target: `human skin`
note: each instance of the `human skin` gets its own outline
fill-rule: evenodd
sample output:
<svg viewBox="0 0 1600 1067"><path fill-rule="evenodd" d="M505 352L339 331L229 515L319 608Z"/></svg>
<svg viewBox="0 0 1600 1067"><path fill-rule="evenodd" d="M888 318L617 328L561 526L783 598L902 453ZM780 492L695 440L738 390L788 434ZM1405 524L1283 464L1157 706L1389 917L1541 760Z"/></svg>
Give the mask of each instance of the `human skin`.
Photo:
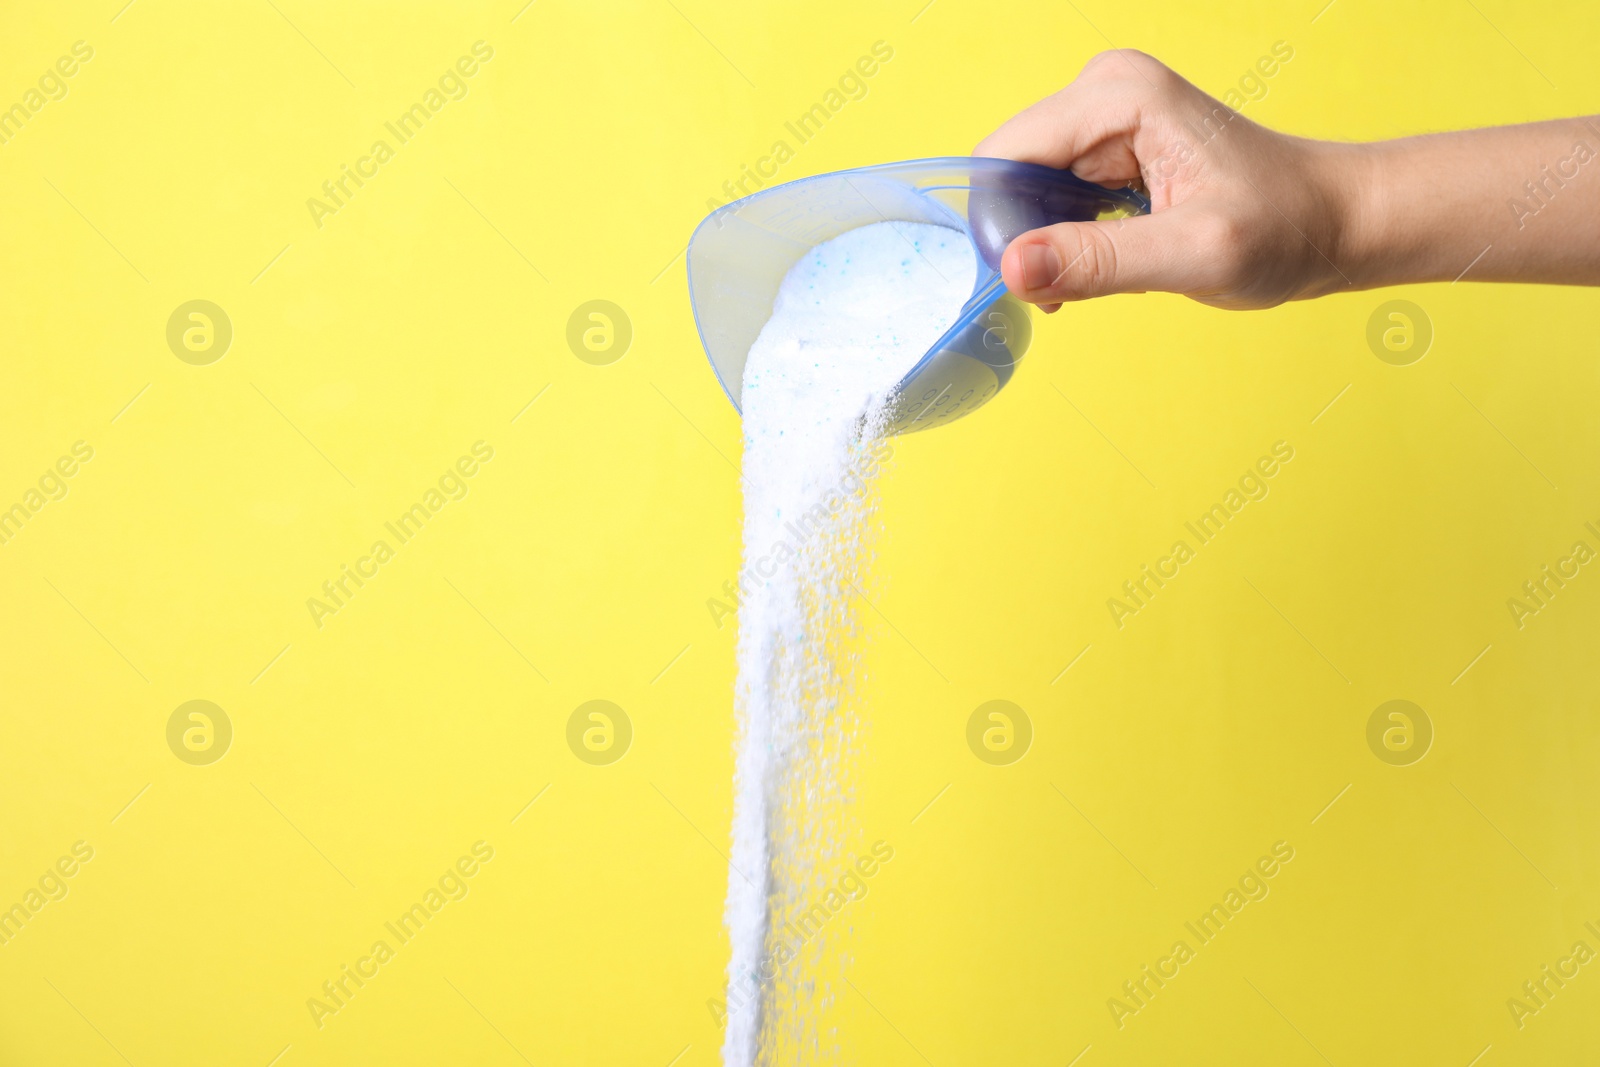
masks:
<svg viewBox="0 0 1600 1067"><path fill-rule="evenodd" d="M1004 281L1013 294L1053 312L1062 302L1118 293L1158 291L1182 294L1218 308L1253 309L1335 293L1404 283L1457 280L1600 285L1600 117L1575 118L1357 144L1304 139L1269 130L1228 109L1155 59L1135 50L1097 54L1069 86L1015 116L978 145L974 153L1067 168L1086 180L1113 186L1133 183L1149 193L1152 214L1131 219L1061 224L1024 233L1010 243L1001 262Z"/></svg>

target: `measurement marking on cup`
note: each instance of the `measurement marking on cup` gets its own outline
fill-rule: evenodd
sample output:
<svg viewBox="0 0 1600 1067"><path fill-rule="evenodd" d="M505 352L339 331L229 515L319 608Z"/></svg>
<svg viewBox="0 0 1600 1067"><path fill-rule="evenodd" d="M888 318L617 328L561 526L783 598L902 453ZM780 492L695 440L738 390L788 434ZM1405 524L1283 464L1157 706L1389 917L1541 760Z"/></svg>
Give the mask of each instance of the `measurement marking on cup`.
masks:
<svg viewBox="0 0 1600 1067"><path fill-rule="evenodd" d="M947 382L940 390L938 394L924 406L912 420L913 424L921 420L928 410L938 403L951 389L951 383Z"/></svg>

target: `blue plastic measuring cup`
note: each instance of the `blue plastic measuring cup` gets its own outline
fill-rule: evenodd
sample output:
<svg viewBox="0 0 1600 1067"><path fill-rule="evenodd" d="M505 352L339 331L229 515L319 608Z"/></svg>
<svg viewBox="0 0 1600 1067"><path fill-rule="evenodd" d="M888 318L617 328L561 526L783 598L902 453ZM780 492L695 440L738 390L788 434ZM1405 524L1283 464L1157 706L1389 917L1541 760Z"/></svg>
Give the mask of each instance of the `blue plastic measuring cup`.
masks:
<svg viewBox="0 0 1600 1067"><path fill-rule="evenodd" d="M858 227L885 221L929 223L960 230L970 238L981 261L975 286L957 319L899 384L890 406L889 431L902 434L953 420L988 402L1009 380L1032 339L1028 305L1007 293L997 268L1006 245L1022 232L1059 222L1119 218L1149 212L1149 200L1133 190L1106 188L1045 166L985 157L943 157L878 165L813 176L769 188L715 210L699 224L688 246L687 263L691 303L704 347L722 388L741 412L742 377L748 351L771 314L778 289L789 268L812 247Z"/></svg>

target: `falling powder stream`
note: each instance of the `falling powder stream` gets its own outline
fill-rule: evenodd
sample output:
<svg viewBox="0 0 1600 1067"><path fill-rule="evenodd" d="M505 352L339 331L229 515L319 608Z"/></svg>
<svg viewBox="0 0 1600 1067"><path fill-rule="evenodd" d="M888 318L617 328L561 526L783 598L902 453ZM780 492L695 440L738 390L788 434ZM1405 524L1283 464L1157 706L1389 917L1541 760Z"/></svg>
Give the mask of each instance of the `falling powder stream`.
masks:
<svg viewBox="0 0 1600 1067"><path fill-rule="evenodd" d="M736 700L739 721L731 860L725 917L731 940L724 1067L808 1063L822 1042L816 1024L829 984L814 971L820 944L795 945L782 920L816 884L814 874L838 849L845 766L854 734L843 700L850 685L856 575L862 561L889 392L954 321L975 283L977 265L970 242L961 231L925 224L886 222L855 229L812 249L789 270L775 300L773 313L749 352L743 379L745 507Z"/></svg>

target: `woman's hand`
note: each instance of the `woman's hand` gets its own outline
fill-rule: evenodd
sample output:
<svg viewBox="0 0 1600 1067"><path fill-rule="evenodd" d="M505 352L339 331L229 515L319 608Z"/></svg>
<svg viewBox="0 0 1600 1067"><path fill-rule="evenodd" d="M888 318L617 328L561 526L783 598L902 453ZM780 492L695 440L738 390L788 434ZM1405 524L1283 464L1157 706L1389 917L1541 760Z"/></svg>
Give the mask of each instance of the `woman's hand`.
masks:
<svg viewBox="0 0 1600 1067"><path fill-rule="evenodd" d="M1045 164L1105 185L1136 184L1150 195L1152 215L1122 220L1060 224L1019 235L1003 254L1002 275L1010 291L1051 311L1065 301L1117 293L1156 291L1179 293L1219 308L1261 308L1342 290L1412 282L1458 279L1600 284L1600 162L1600 119L1571 119L1361 144L1316 141L1280 134L1245 119L1146 54L1123 50L1098 54L1069 86L1012 118L978 146L975 153Z"/></svg>
<svg viewBox="0 0 1600 1067"><path fill-rule="evenodd" d="M1138 184L1152 200L1152 215L1124 220L1060 224L1021 235L1007 248L1002 265L1004 281L1014 294L1052 310L1060 302L1110 294L1153 290L1180 293L1221 308L1258 308L1337 290L1348 283L1336 266L1347 215L1344 193L1357 178L1359 158L1351 148L1290 137L1259 126L1221 104L1154 59L1137 51L1123 50L1098 54L1069 86L1012 118L978 146L975 155L1011 158L1071 170L1083 179L1111 186Z"/></svg>

